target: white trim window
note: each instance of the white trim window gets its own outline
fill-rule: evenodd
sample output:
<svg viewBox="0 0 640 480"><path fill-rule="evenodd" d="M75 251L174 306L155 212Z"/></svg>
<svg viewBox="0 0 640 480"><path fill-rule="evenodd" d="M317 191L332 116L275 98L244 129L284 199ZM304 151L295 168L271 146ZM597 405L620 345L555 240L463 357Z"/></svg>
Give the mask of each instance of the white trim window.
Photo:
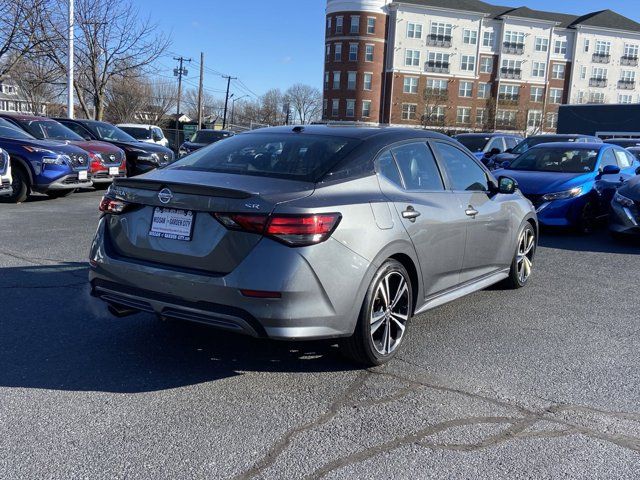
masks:
<svg viewBox="0 0 640 480"><path fill-rule="evenodd" d="M417 111L417 104L402 103L402 120L414 120L416 119Z"/></svg>
<svg viewBox="0 0 640 480"><path fill-rule="evenodd" d="M540 78L544 78L545 77L546 69L546 62L539 62L535 61L533 62L532 63L532 77Z"/></svg>
<svg viewBox="0 0 640 480"><path fill-rule="evenodd" d="M591 77L594 79L601 80L607 80L608 76L608 72L607 68L603 67L592 67L592 73Z"/></svg>
<svg viewBox="0 0 640 480"><path fill-rule="evenodd" d="M410 94L417 94L418 92L418 88L419 78L417 77L412 77L406 76L404 77L403 88L403 93Z"/></svg>
<svg viewBox="0 0 640 480"><path fill-rule="evenodd" d="M461 70L463 71L474 72L475 70L476 57L473 55L462 55L461 58Z"/></svg>
<svg viewBox="0 0 640 480"><path fill-rule="evenodd" d="M501 84L499 87L499 100L504 100L519 101L520 89L519 85L515 85Z"/></svg>
<svg viewBox="0 0 640 480"><path fill-rule="evenodd" d="M629 104L633 103L633 95L631 94L619 94L618 97L618 103L621 104Z"/></svg>
<svg viewBox="0 0 640 480"><path fill-rule="evenodd" d="M332 19L331 17L327 17L327 30L331 30L332 23Z"/></svg>
<svg viewBox="0 0 640 480"><path fill-rule="evenodd" d="M472 98L473 94L473 82L469 81L461 81L459 84L459 97L466 98Z"/></svg>
<svg viewBox="0 0 640 480"><path fill-rule="evenodd" d="M326 44L326 50L325 55L327 60L329 60L331 55L331 46L330 44Z"/></svg>
<svg viewBox="0 0 640 480"><path fill-rule="evenodd" d="M429 122L438 123L443 123L445 119L446 111L445 107L441 105L435 106L425 106L425 116Z"/></svg>
<svg viewBox="0 0 640 480"><path fill-rule="evenodd" d="M518 111L510 110L497 110L496 115L496 123L500 126L508 126L515 127L517 122L517 117Z"/></svg>
<svg viewBox="0 0 640 480"><path fill-rule="evenodd" d="M445 79L427 79L427 92L431 93L442 94L446 93L448 89L448 81Z"/></svg>
<svg viewBox="0 0 640 480"><path fill-rule="evenodd" d="M467 29L463 29L463 44L474 45L478 44L477 43L477 36L478 34L477 30Z"/></svg>
<svg viewBox="0 0 640 480"><path fill-rule="evenodd" d="M604 92L591 92L589 98L589 102L595 104L601 104L605 103L606 99Z"/></svg>
<svg viewBox="0 0 640 480"><path fill-rule="evenodd" d="M635 44L625 44L624 47L624 57L629 58L638 58L639 54L639 45Z"/></svg>
<svg viewBox="0 0 640 480"><path fill-rule="evenodd" d="M349 61L357 61L358 59L358 50L359 44L357 43L350 43L349 46Z"/></svg>
<svg viewBox="0 0 640 480"><path fill-rule="evenodd" d="M339 106L340 102L339 99L333 99L332 102L332 115L333 117L337 117L339 114Z"/></svg>
<svg viewBox="0 0 640 480"><path fill-rule="evenodd" d="M415 50L407 49L405 52L405 66L419 66L420 64L420 52L419 50Z"/></svg>
<svg viewBox="0 0 640 480"><path fill-rule="evenodd" d="M324 79L324 90L329 89L330 79L330 74L329 72L325 72Z"/></svg>
<svg viewBox="0 0 640 480"><path fill-rule="evenodd" d="M555 40L554 47L554 54L559 55L566 55L567 51L567 40Z"/></svg>
<svg viewBox="0 0 640 480"><path fill-rule="evenodd" d="M353 71L349 71L347 77L347 89L350 90L354 90L356 89L357 81L357 72Z"/></svg>
<svg viewBox="0 0 640 480"><path fill-rule="evenodd" d="M335 28L335 33L338 34L342 34L343 32L343 24L344 20L343 16L338 16L336 17Z"/></svg>
<svg viewBox="0 0 640 480"><path fill-rule="evenodd" d="M372 82L373 74L369 72L367 72L363 74L363 90L366 91L371 91L372 89Z"/></svg>
<svg viewBox="0 0 640 480"><path fill-rule="evenodd" d="M368 17L367 20L367 34L371 34L369 35L375 34L376 26L376 18L374 17Z"/></svg>
<svg viewBox="0 0 640 480"><path fill-rule="evenodd" d="M431 22L430 27L430 34L439 37L451 37L452 34L453 24L441 22Z"/></svg>
<svg viewBox="0 0 640 480"><path fill-rule="evenodd" d="M486 99L490 97L491 88L491 84L487 83L480 83L478 84L477 93L477 98L482 99Z"/></svg>
<svg viewBox="0 0 640 480"><path fill-rule="evenodd" d="M362 103L362 117L367 118L371 117L371 104L372 104L371 100L363 100Z"/></svg>
<svg viewBox="0 0 640 480"><path fill-rule="evenodd" d="M585 66L581 66L580 74L580 78L582 79L586 79L587 73L587 67Z"/></svg>
<svg viewBox="0 0 640 480"><path fill-rule="evenodd" d="M550 104L562 104L563 89L557 88L552 88L550 89L549 98Z"/></svg>
<svg viewBox="0 0 640 480"><path fill-rule="evenodd" d="M411 38L420 39L422 38L422 31L423 27L422 24L409 22L407 25L407 38Z"/></svg>
<svg viewBox="0 0 640 480"><path fill-rule="evenodd" d="M478 108L477 110L476 108L476 118L475 120L476 126L480 126L480 127L484 126L488 117L487 109L482 108Z"/></svg>
<svg viewBox="0 0 640 480"><path fill-rule="evenodd" d="M355 108L356 100L354 99L349 99L347 100L346 101L346 107L345 116L348 117L355 117Z"/></svg>
<svg viewBox="0 0 640 480"><path fill-rule="evenodd" d="M457 108L456 123L465 125L471 123L471 108L469 107L459 107Z"/></svg>
<svg viewBox="0 0 640 480"><path fill-rule="evenodd" d="M543 116L543 112L539 110L529 110L528 114L527 115L527 126L530 128L535 128L541 125L542 124Z"/></svg>
<svg viewBox="0 0 640 480"><path fill-rule="evenodd" d="M326 119L328 112L328 99L323 99L323 117L325 117Z"/></svg>
<svg viewBox="0 0 640 480"><path fill-rule="evenodd" d="M495 33L492 31L484 31L483 33L483 37L482 46L490 48L494 47L495 39Z"/></svg>
<svg viewBox="0 0 640 480"><path fill-rule="evenodd" d="M530 94L530 101L532 102L539 103L543 101L544 99L544 88L542 87L531 87Z"/></svg>
<svg viewBox="0 0 640 480"><path fill-rule="evenodd" d="M360 30L360 16L356 15L352 15L350 19L350 34L359 34Z"/></svg>
<svg viewBox="0 0 640 480"><path fill-rule="evenodd" d="M546 118L546 127L550 129L556 129L557 127L558 117L558 113L553 112L551 113L547 113Z"/></svg>
<svg viewBox="0 0 640 480"><path fill-rule="evenodd" d="M334 46L334 61L339 62L342 60L342 43L336 43Z"/></svg>
<svg viewBox="0 0 640 480"><path fill-rule="evenodd" d="M374 45L372 44L366 44L365 47L365 62L373 62L374 60Z"/></svg>
<svg viewBox="0 0 640 480"><path fill-rule="evenodd" d="M337 71L333 72L333 89L335 90L339 90L341 86L341 73L340 71Z"/></svg>
<svg viewBox="0 0 640 480"><path fill-rule="evenodd" d="M492 73L493 69L494 59L491 57L484 56L486 57L481 57L480 62L480 73Z"/></svg>
<svg viewBox="0 0 640 480"><path fill-rule="evenodd" d="M523 46L525 39L525 34L524 32L512 31L509 30L505 32L504 41L507 43L518 44L522 44Z"/></svg>
<svg viewBox="0 0 640 480"><path fill-rule="evenodd" d="M546 37L536 37L535 42L535 51L540 52L546 52L548 51L549 43L549 39Z"/></svg>
<svg viewBox="0 0 640 480"><path fill-rule="evenodd" d="M634 70L622 70L621 73L620 80L623 82L627 83L631 83L635 82L636 75Z"/></svg>
<svg viewBox="0 0 640 480"><path fill-rule="evenodd" d="M599 55L605 56L610 55L611 46L611 42L607 41L596 40L594 54Z"/></svg>
<svg viewBox="0 0 640 480"><path fill-rule="evenodd" d="M552 67L552 79L563 80L565 79L566 65L561 63L555 63Z"/></svg>

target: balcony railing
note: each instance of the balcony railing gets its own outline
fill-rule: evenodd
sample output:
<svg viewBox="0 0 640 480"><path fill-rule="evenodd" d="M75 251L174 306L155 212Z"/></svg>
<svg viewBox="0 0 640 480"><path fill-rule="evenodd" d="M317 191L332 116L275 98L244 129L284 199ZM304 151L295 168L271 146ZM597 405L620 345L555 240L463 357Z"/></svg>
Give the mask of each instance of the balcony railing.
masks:
<svg viewBox="0 0 640 480"><path fill-rule="evenodd" d="M425 63L425 71L433 73L449 73L449 62L429 61Z"/></svg>
<svg viewBox="0 0 640 480"><path fill-rule="evenodd" d="M447 89L435 88L431 88L427 87L426 89L425 87L424 94L425 98L436 99L447 100L448 98L448 91Z"/></svg>
<svg viewBox="0 0 640 480"><path fill-rule="evenodd" d="M590 78L589 82L589 86L594 87L600 87L602 88L607 87L608 83L607 79L605 78L593 77L595 78Z"/></svg>
<svg viewBox="0 0 640 480"><path fill-rule="evenodd" d="M639 60L638 56L622 56L620 62L621 66L638 66L639 62Z"/></svg>
<svg viewBox="0 0 640 480"><path fill-rule="evenodd" d="M624 79L626 80L619 80L618 83L618 89L627 90L634 90L635 88L635 80L628 80Z"/></svg>
<svg viewBox="0 0 640 480"><path fill-rule="evenodd" d="M520 95L518 94L499 94L498 97L500 103L505 104L518 104L520 99Z"/></svg>
<svg viewBox="0 0 640 480"><path fill-rule="evenodd" d="M503 42L503 53L510 54L512 54L523 55L525 46L524 43L510 42Z"/></svg>
<svg viewBox="0 0 640 480"><path fill-rule="evenodd" d="M518 68L501 68L500 72L501 76L501 78L510 79L521 79L522 70Z"/></svg>
<svg viewBox="0 0 640 480"><path fill-rule="evenodd" d="M444 47L448 48L452 46L452 35L428 34L426 41L427 45L431 46Z"/></svg>
<svg viewBox="0 0 640 480"><path fill-rule="evenodd" d="M595 53L592 55L592 59L593 63L606 64L610 63L611 57L609 54Z"/></svg>

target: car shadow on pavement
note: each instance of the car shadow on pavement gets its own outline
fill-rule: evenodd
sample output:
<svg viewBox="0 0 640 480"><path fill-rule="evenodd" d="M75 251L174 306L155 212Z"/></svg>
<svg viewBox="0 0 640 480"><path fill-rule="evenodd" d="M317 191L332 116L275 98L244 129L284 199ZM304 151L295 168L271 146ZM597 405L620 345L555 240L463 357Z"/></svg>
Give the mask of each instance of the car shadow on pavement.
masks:
<svg viewBox="0 0 640 480"><path fill-rule="evenodd" d="M606 230L602 229L587 235L580 235L567 231L551 229L546 229L541 231L539 241L539 246L548 248L586 252L623 254L631 254L640 255L640 239L636 238L632 238L621 240L612 238Z"/></svg>
<svg viewBox="0 0 640 480"><path fill-rule="evenodd" d="M252 338L219 331L202 325L179 322L162 322L147 313L119 319L111 316L102 302L89 296L86 265L81 263L67 263L56 265L0 268L0 386L85 391L100 391L128 393L154 391L221 379L252 371L307 372L349 370L355 368L339 355L336 347L327 342L281 342Z"/></svg>

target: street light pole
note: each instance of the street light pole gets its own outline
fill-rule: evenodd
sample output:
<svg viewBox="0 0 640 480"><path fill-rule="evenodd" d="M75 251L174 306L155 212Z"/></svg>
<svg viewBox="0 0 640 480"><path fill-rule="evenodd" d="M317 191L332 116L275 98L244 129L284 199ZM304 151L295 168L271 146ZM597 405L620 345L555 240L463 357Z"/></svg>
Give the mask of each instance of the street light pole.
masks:
<svg viewBox="0 0 640 480"><path fill-rule="evenodd" d="M231 120L230 124L233 125L234 125L235 104L235 102L247 97L249 95L243 95L243 96L236 98L232 100Z"/></svg>
<svg viewBox="0 0 640 480"><path fill-rule="evenodd" d="M67 102L67 117L73 119L74 117L74 0L69 0L68 11L68 53L67 76L67 87L68 91Z"/></svg>

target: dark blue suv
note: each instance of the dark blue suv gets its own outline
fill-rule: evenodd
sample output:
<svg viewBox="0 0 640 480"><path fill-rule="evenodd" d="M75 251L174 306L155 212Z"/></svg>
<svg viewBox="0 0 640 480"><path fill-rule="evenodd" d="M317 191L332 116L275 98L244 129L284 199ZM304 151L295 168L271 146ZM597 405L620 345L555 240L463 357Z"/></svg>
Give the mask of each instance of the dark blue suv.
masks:
<svg viewBox="0 0 640 480"><path fill-rule="evenodd" d="M45 141L38 140L5 120L0 118L0 147L9 154L11 161L13 191L11 195L0 197L4 201L16 203L23 202L28 196L30 192L39 192L44 193L53 198L62 197L68 195L78 188L92 187L92 183L88 172L89 162L88 153L81 148L58 141L49 140Z"/></svg>

